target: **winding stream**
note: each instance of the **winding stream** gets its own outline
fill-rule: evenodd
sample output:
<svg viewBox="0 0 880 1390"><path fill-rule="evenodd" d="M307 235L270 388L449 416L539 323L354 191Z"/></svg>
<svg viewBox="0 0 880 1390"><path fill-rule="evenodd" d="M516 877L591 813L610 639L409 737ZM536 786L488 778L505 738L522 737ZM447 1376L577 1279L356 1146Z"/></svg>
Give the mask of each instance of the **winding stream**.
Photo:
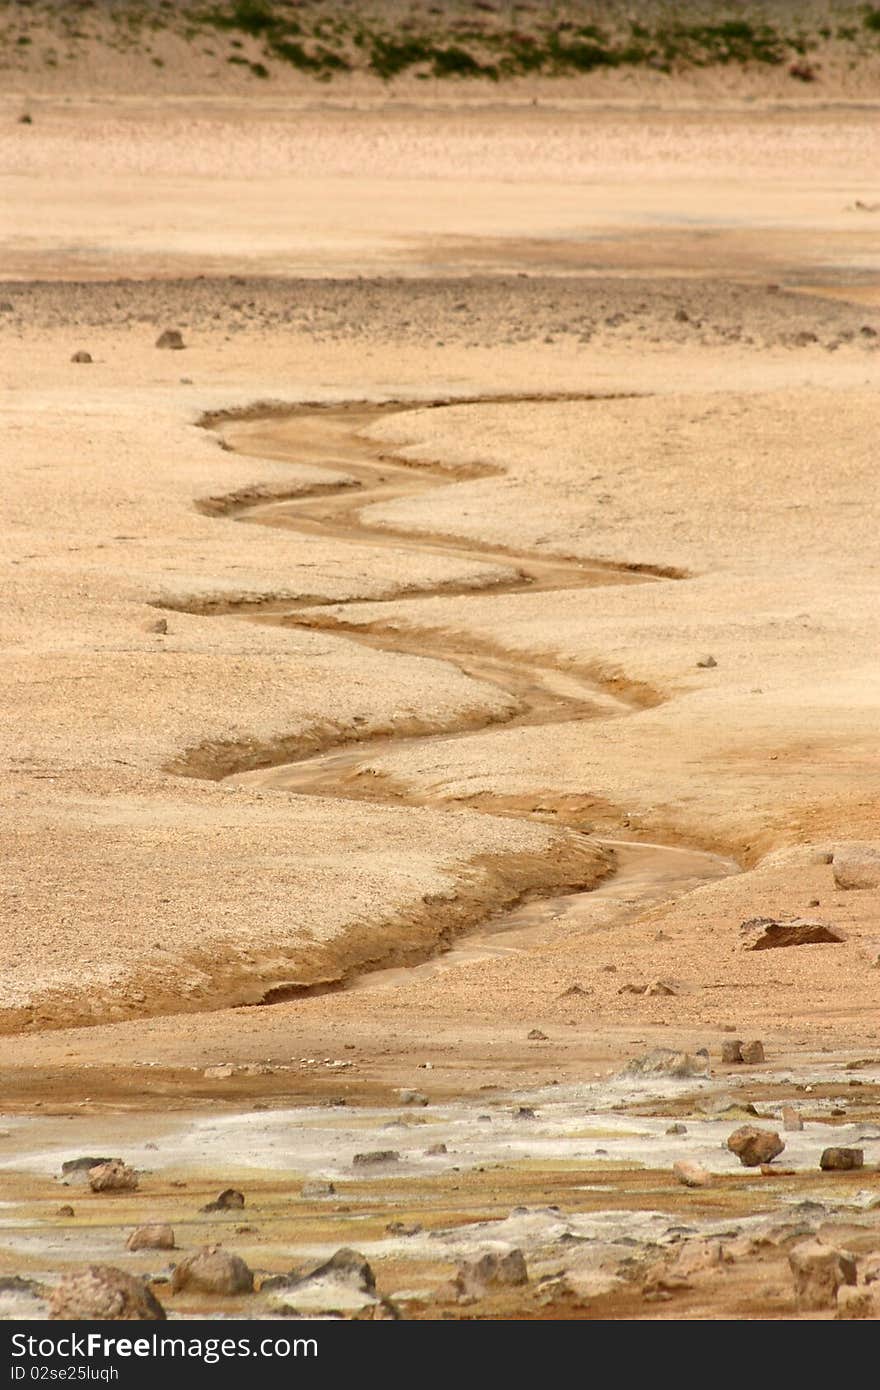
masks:
<svg viewBox="0 0 880 1390"><path fill-rule="evenodd" d="M221 416L203 422L221 432L223 447L242 454L329 469L335 477L277 501L242 494L206 508L247 522L333 536L336 540L441 554L488 567L483 583L428 585L395 593L392 600L472 593L505 593L652 582L685 577L671 570L540 555L370 524L361 513L372 504L420 494L495 470L407 464L361 432L382 415L414 407L348 404L337 406L306 406L263 415ZM470 678L500 687L515 701L508 718L485 719L480 727L569 723L586 719L621 718L660 699L653 691L545 656L539 659L495 645L396 622L357 621L358 599L348 603L303 599L205 605L200 611L232 613L258 621L337 632L350 641L451 663ZM535 948L568 932L592 930L738 870L735 861L691 847L596 838L614 856L614 872L591 890L532 899L491 917L428 960L362 974L347 982L349 989L389 988L417 973L430 974L488 956ZM460 738L475 727L461 722L449 728L416 735L351 737L288 762L230 774L233 781L297 793L395 804L444 805L443 799L360 774L366 761L405 743L423 745ZM547 820L540 810L479 808L482 812Z"/></svg>

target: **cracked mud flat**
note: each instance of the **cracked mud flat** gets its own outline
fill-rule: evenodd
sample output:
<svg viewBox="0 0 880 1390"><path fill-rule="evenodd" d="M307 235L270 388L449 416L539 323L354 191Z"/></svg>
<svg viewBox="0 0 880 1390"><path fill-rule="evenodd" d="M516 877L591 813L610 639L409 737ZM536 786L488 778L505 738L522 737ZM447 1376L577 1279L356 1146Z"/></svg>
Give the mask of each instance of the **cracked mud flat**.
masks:
<svg viewBox="0 0 880 1390"><path fill-rule="evenodd" d="M877 1009L878 890L841 891L827 859L841 842L877 842L876 214L874 112L536 109L251 107L65 104L46 97L25 127L12 109L0 154L16 217L1 233L10 274L0 293L6 381L3 651L4 945L0 1023L0 1272L35 1284L0 1288L3 1316L45 1316L44 1293L66 1269L96 1260L149 1275L171 1315L276 1316L270 1295L205 1301L169 1291L170 1262L218 1239L265 1279L351 1246L364 1252L401 1315L416 1318L834 1317L796 1309L787 1249L810 1233L867 1259L879 1244L880 1040ZM844 942L751 954L740 925L753 916L809 913L843 931ZM447 1287L461 1259L516 1247L525 1253L530 1282L461 1301ZM804 1118L767 1174L741 1167L724 1142L744 1122L781 1130L784 1103ZM139 1170L139 1191L112 1195L59 1181L60 1162L88 1153L119 1156ZM709 1054L709 1076L676 1082L621 1076L628 1061L658 1046ZM151 1218L173 1223L180 1252L127 1252L125 1235ZM732 1037L764 1039L765 1066L723 1066L720 1048ZM377 1315L327 1292L297 1295L306 1314ZM863 1148L862 1170L821 1174L818 1157L829 1144ZM670 1171L680 1158L701 1162L710 1185L686 1190ZM241 1211L200 1210L230 1184L246 1193ZM158 332L180 326L186 349L156 352ZM399 1153L386 1167L353 1163L374 1149ZM332 1181L335 1194L304 1196L303 1182ZM93 168L96 121L107 170Z"/></svg>

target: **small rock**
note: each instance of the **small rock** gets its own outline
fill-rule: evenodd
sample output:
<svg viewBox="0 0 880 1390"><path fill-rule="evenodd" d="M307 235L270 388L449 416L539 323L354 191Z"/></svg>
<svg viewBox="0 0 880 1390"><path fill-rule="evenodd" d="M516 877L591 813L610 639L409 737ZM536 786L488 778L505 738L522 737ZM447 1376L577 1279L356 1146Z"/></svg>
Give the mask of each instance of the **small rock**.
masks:
<svg viewBox="0 0 880 1390"><path fill-rule="evenodd" d="M584 996L592 994L593 990L582 987L579 983L574 983L556 997L562 999L573 996Z"/></svg>
<svg viewBox="0 0 880 1390"><path fill-rule="evenodd" d="M547 1041L548 1039L547 1035L543 1033L540 1029L534 1027L527 1036L530 1041Z"/></svg>
<svg viewBox="0 0 880 1390"><path fill-rule="evenodd" d="M791 1250L788 1257L795 1285L795 1296L798 1308L804 1311L816 1311L836 1306L838 1288L845 1284L852 1285L856 1284L856 1268L853 1256L812 1240L800 1243Z"/></svg>
<svg viewBox="0 0 880 1390"><path fill-rule="evenodd" d="M181 350L185 347L181 332L175 329L166 329L160 334L155 343L155 347L159 349L176 350Z"/></svg>
<svg viewBox="0 0 880 1390"><path fill-rule="evenodd" d="M460 1297L480 1297L494 1288L523 1286L528 1283L528 1273L525 1259L521 1249L514 1248L502 1254L490 1251L476 1260L461 1262L453 1281L453 1286Z"/></svg>
<svg viewBox="0 0 880 1390"><path fill-rule="evenodd" d="M378 1150L376 1151L367 1151L355 1154L352 1161L355 1166L375 1166L390 1163L397 1163L400 1159L400 1152L393 1150Z"/></svg>
<svg viewBox="0 0 880 1390"><path fill-rule="evenodd" d="M94 361L91 355L88 351L82 350L77 350L72 355L70 359L72 363L83 364L90 364Z"/></svg>
<svg viewBox="0 0 880 1390"><path fill-rule="evenodd" d="M648 989L648 984L643 984L627 983L619 988L617 992L619 995L630 994L642 996L646 994Z"/></svg>
<svg viewBox="0 0 880 1390"><path fill-rule="evenodd" d="M835 1316L837 1320L874 1319L880 1318L880 1301L872 1285L859 1285L843 1284L838 1287L836 1296L837 1310Z"/></svg>
<svg viewBox="0 0 880 1390"><path fill-rule="evenodd" d="M802 1131L804 1127L803 1120L797 1111L791 1106L784 1105L781 1109L781 1117L783 1122L784 1128L787 1132L793 1132Z"/></svg>
<svg viewBox="0 0 880 1390"><path fill-rule="evenodd" d="M386 1225L385 1229L387 1233L392 1235L413 1236L420 1233L424 1228L418 1223L406 1223L399 1221L392 1221Z"/></svg>
<svg viewBox="0 0 880 1390"><path fill-rule="evenodd" d="M790 921L779 921L775 919L763 919L761 935L746 948L753 951L782 947L804 946L811 944L839 944L846 940L844 934L827 924L816 919L794 919Z"/></svg>
<svg viewBox="0 0 880 1390"><path fill-rule="evenodd" d="M697 660L696 664L698 668L714 668L718 665L716 659L710 654L706 654Z"/></svg>
<svg viewBox="0 0 880 1390"><path fill-rule="evenodd" d="M114 1160L107 1163L99 1164L88 1170L88 1184L93 1192L134 1191L138 1186L138 1179L134 1169L119 1160Z"/></svg>
<svg viewBox="0 0 880 1390"><path fill-rule="evenodd" d="M526 1106L519 1106L514 1113L514 1117L520 1119L533 1120L537 1118L536 1113L532 1107Z"/></svg>
<svg viewBox="0 0 880 1390"><path fill-rule="evenodd" d="M185 1289L226 1296L249 1293L253 1291L253 1273L240 1257L225 1251L221 1245L205 1246L199 1251L183 1260L174 1268L171 1279L172 1292L176 1293Z"/></svg>
<svg viewBox="0 0 880 1390"><path fill-rule="evenodd" d="M742 1061L748 1065L755 1065L763 1063L765 1059L764 1047L760 1040L754 1040L744 1044L742 1048Z"/></svg>
<svg viewBox="0 0 880 1390"><path fill-rule="evenodd" d="M704 1057L695 1057L685 1052L662 1048L656 1048L630 1062L621 1074L625 1076L665 1076L681 1079L708 1075L708 1060Z"/></svg>
<svg viewBox="0 0 880 1390"><path fill-rule="evenodd" d="M28 113L24 113L18 117L18 124L29 125L33 124L32 116Z"/></svg>
<svg viewBox="0 0 880 1390"><path fill-rule="evenodd" d="M738 1128L727 1140L727 1148L738 1157L743 1166L754 1167L770 1162L785 1149L785 1143L776 1132L762 1129L749 1125Z"/></svg>
<svg viewBox="0 0 880 1390"><path fill-rule="evenodd" d="M204 1070L203 1075L204 1079L217 1080L227 1080L234 1076L234 1066L227 1064L221 1064L208 1067Z"/></svg>
<svg viewBox="0 0 880 1390"><path fill-rule="evenodd" d="M310 1200L335 1195L336 1189L332 1182L321 1180L310 1180L303 1183L300 1192L300 1198Z"/></svg>
<svg viewBox="0 0 880 1390"><path fill-rule="evenodd" d="M74 1209L70 1204L65 1204L57 1208L56 1215L60 1217L74 1217L75 1213Z"/></svg>
<svg viewBox="0 0 880 1390"><path fill-rule="evenodd" d="M143 1281L115 1267L104 1265L90 1265L85 1269L65 1275L53 1291L49 1306L49 1319L54 1320L132 1320L151 1321L166 1320L165 1310Z"/></svg>
<svg viewBox="0 0 880 1390"><path fill-rule="evenodd" d="M126 1242L126 1248L131 1251L146 1249L168 1250L175 1248L175 1238L173 1228L166 1224L154 1224L141 1226L132 1231Z"/></svg>
<svg viewBox="0 0 880 1390"><path fill-rule="evenodd" d="M863 890L880 886L880 851L870 846L857 846L853 845L833 851L832 869L835 886L843 890Z"/></svg>
<svg viewBox="0 0 880 1390"><path fill-rule="evenodd" d="M419 1091L415 1090L402 1090L399 1094L401 1104L424 1107L430 1103L428 1097Z"/></svg>
<svg viewBox="0 0 880 1390"><path fill-rule="evenodd" d="M428 1148L425 1151L426 1156L438 1156L446 1154L448 1152L446 1143L441 1142L432 1145Z"/></svg>
<svg viewBox="0 0 880 1390"><path fill-rule="evenodd" d="M245 1205L245 1197L240 1190L230 1188L222 1190L216 1199L202 1207L201 1210L207 1212L223 1210L241 1210Z"/></svg>
<svg viewBox="0 0 880 1390"><path fill-rule="evenodd" d="M742 1050L743 1044L742 1039L727 1039L722 1042L721 1055L721 1060L723 1064L738 1064L743 1062Z"/></svg>
<svg viewBox="0 0 880 1390"><path fill-rule="evenodd" d="M361 1291L371 1293L375 1292L376 1284L375 1276L371 1266L363 1254L349 1247L341 1247L326 1261L299 1278L298 1282L302 1283L331 1277L336 1281L345 1283Z"/></svg>
<svg viewBox="0 0 880 1390"><path fill-rule="evenodd" d="M650 996L678 996L683 992L683 988L680 982L668 979L656 979L648 985L646 993Z"/></svg>
<svg viewBox="0 0 880 1390"><path fill-rule="evenodd" d="M680 1122L676 1122L668 1127L665 1132L668 1135L682 1135L688 1132L686 1125Z"/></svg>
<svg viewBox="0 0 880 1390"><path fill-rule="evenodd" d="M702 1188L708 1186L711 1181L710 1174L699 1164L692 1161L683 1160L674 1162L673 1169L674 1176L680 1184L689 1188Z"/></svg>
<svg viewBox="0 0 880 1390"><path fill-rule="evenodd" d="M168 622L166 618L160 618L146 624L145 628L146 632L162 635L168 634Z"/></svg>
<svg viewBox="0 0 880 1390"><path fill-rule="evenodd" d="M822 1153L820 1159L820 1168L824 1171L846 1171L861 1168L864 1162L864 1151L858 1148L838 1147L828 1147Z"/></svg>

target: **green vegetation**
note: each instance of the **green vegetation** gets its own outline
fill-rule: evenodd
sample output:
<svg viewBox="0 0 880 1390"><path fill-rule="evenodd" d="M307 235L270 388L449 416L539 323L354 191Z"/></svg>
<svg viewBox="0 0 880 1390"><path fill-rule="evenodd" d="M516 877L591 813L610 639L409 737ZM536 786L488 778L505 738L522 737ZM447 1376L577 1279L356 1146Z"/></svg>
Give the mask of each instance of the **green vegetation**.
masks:
<svg viewBox="0 0 880 1390"><path fill-rule="evenodd" d="M29 47L29 18L46 15L74 43L96 36L82 31L83 18L100 18L105 43L149 50L144 37L163 32L204 48L209 37L220 56L263 81L283 64L322 81L356 70L389 83L402 76L459 81L493 81L538 75L553 78L640 67L667 74L716 67L785 67L792 78L818 81L817 49L826 44L844 45L850 63L878 52L880 4L851 0L816 0L808 9L786 0L688 0L688 4L640 0L635 15L627 0L494 0L494 4L459 0L412 0L397 7L385 0L181 0L77 0L76 19L62 0L0 0L0 42L7 53Z"/></svg>

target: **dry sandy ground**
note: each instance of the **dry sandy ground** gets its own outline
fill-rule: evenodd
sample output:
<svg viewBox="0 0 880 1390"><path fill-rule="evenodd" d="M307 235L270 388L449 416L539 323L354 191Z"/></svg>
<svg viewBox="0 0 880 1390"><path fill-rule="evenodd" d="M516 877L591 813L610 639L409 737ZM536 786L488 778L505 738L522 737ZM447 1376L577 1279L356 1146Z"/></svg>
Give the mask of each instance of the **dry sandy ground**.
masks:
<svg viewBox="0 0 880 1390"><path fill-rule="evenodd" d="M846 1054L875 1046L880 895L836 890L825 857L841 841L877 842L877 223L873 112L608 115L566 111L362 112L64 103L47 98L32 126L3 125L3 567L4 1031L3 1090L12 1104L133 1101L151 1062L153 1096L253 1096L250 1080L204 1083L204 1066L338 1054L343 1039L358 1063L343 1079L286 1071L264 1084L273 1096L383 1095L432 1071L432 1090L447 1095L589 1077L658 1038L717 1052L725 1028L764 1038L781 1059L821 1046ZM746 871L667 902L634 897L620 912L434 973L396 974L381 991L354 990L239 1011L274 987L332 979L367 962L412 955L528 895L591 885L608 872L608 854L588 832L733 855ZM242 524L248 505L357 482L359 448L371 463L438 469L437 486L371 502L324 529ZM524 698L443 651L582 678L630 703L612 717L534 722L514 717ZM363 445L334 445L277 415L249 442L247 427L204 416L271 402L454 402L366 421ZM374 734L387 741L363 748L368 795L343 780L322 795L283 791L276 782L180 777L270 764ZM845 943L783 952L743 952L743 919L810 911L845 930ZM518 583L523 564L604 565L598 587ZM303 601L325 605L313 627L246 620ZM619 992L662 976L682 983L670 997ZM157 351L153 342L164 327L183 329L185 351ZM372 646L332 627L370 628Z"/></svg>

